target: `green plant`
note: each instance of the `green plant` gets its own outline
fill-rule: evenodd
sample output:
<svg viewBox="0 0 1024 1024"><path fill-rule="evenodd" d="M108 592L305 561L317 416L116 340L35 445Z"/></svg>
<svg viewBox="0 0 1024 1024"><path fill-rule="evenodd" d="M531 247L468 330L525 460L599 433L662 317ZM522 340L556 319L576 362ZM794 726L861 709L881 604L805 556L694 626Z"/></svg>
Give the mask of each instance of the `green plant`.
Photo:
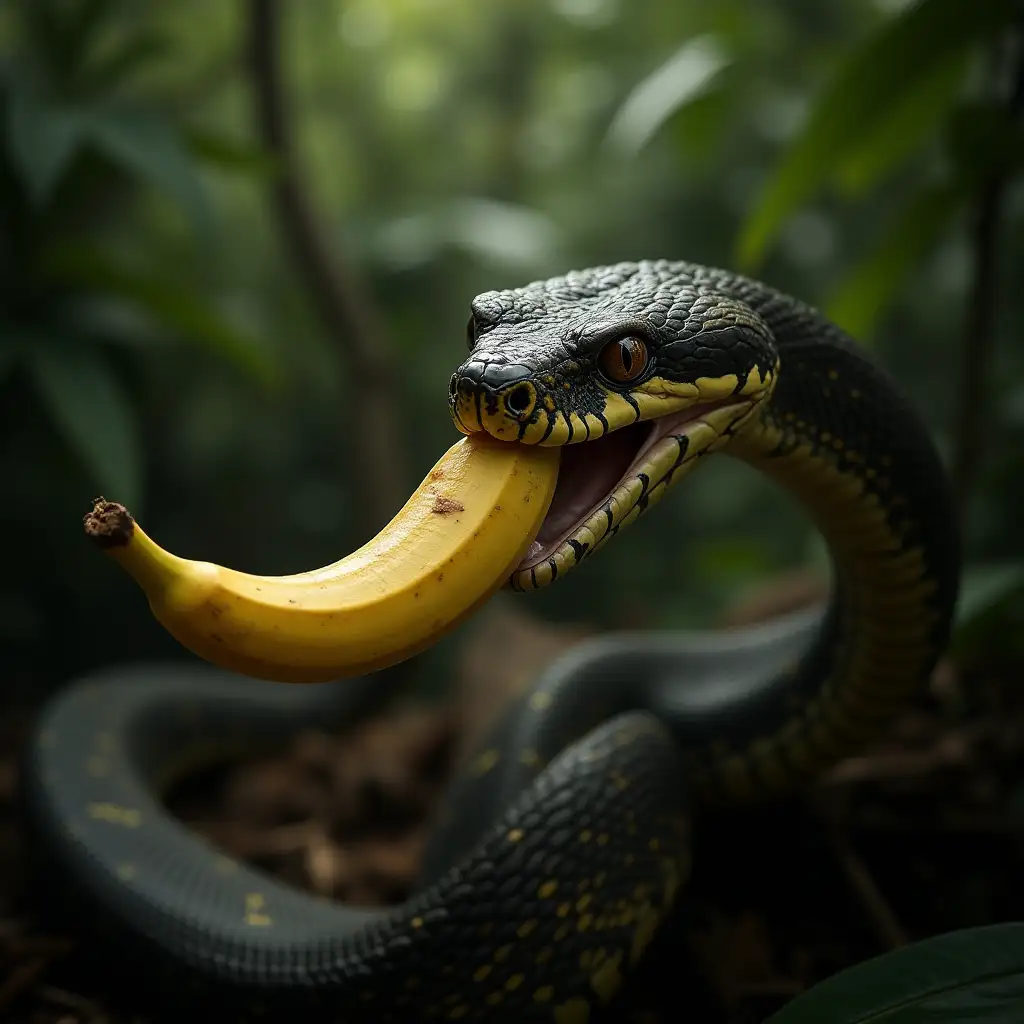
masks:
<svg viewBox="0 0 1024 1024"><path fill-rule="evenodd" d="M167 53L167 41L140 16L130 16L116 0L24 0L7 8L4 26L11 43L0 77L0 389L17 387L23 373L33 388L39 415L47 416L77 455L93 484L136 504L141 500L143 463L131 393L124 376L125 349L137 360L160 341L190 342L214 351L265 388L274 382L274 366L263 344L231 323L182 270L160 265L124 239L136 207L154 188L179 206L197 242L209 237L214 221L194 152L219 158L201 139L193 149L169 114L142 100L136 80Z"/></svg>
<svg viewBox="0 0 1024 1024"><path fill-rule="evenodd" d="M968 212L972 266L962 349L953 479L966 517L978 473L994 346L998 239L1007 187L1024 169L1024 37L1021 6L1012 0L967 5L957 0L919 0L883 24L845 63L811 108L803 128L780 161L740 234L737 258L748 270L759 266L787 217L828 184L848 202L858 202L902 171L914 181L890 225L843 278L825 306L832 317L857 336L870 337L912 273ZM946 933L893 951L840 972L792 1001L769 1020L771 1024L827 1021L831 1024L914 1024L939 1021L1016 1022L1024 1017L1024 923L1009 923ZM962 654L989 647L995 634L1007 636L1006 646L1019 645L1019 631L1004 626L1024 621L1024 566L1017 558L994 562L969 562L964 574L954 647Z"/></svg>

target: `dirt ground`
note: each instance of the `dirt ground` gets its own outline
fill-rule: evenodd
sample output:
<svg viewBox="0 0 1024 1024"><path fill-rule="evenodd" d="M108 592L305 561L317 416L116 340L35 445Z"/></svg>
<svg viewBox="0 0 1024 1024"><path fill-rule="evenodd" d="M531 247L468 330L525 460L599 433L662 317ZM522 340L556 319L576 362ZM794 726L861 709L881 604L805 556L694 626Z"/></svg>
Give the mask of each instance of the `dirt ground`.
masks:
<svg viewBox="0 0 1024 1024"><path fill-rule="evenodd" d="M694 871L674 923L615 1005L610 1020L649 1024L686 1017L710 1024L757 1024L795 994L841 967L931 933L1024 916L1024 887L1019 869L1024 811L1024 703L1018 686L1022 665L945 661L937 669L930 688L875 747L841 764L808 795L769 807L698 814L694 822ZM553 627L505 610L486 620L464 652L456 695L445 707L402 706L341 737L305 733L277 757L231 767L187 785L174 797L174 811L229 850L293 883L347 902L373 905L402 899L414 880L431 813L454 766L500 709L502 696L588 630ZM75 936L47 932L36 919L20 883L27 854L14 811L17 751L30 723L25 715L2 723L0 773L0 1020L30 1024L145 1024L147 1006L116 1007L103 978L80 977ZM815 589L799 579L784 581L732 611L734 624L770 616L802 603ZM497 635L518 651L516 672L494 686L492 653Z"/></svg>

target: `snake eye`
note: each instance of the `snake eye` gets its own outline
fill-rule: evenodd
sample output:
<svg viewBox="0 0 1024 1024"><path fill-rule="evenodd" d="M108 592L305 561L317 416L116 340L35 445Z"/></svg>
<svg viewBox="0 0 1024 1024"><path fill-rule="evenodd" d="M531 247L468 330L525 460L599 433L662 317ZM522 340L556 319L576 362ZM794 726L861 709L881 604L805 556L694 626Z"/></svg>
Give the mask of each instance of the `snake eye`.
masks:
<svg viewBox="0 0 1024 1024"><path fill-rule="evenodd" d="M467 324L466 332L467 342L467 346L471 351L477 341L477 327L475 314L471 314Z"/></svg>
<svg viewBox="0 0 1024 1024"><path fill-rule="evenodd" d="M605 378L614 383L626 383L634 380L643 374L650 362L649 352L643 340L635 336L629 336L608 343L601 350L598 356L598 367Z"/></svg>

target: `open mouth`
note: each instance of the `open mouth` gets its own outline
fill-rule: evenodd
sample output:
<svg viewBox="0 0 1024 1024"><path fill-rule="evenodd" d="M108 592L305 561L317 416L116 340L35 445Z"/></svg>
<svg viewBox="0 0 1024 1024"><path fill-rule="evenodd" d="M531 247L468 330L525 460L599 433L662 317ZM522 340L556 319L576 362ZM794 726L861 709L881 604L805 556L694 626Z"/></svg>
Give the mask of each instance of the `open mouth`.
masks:
<svg viewBox="0 0 1024 1024"><path fill-rule="evenodd" d="M554 498L538 534L513 574L513 585L538 586L553 579L566 555L574 565L624 520L635 507L684 462L690 452L690 436L699 424L704 425L702 451L723 431L718 422L711 425L705 421L710 412L730 425L745 419L756 403L730 398L694 405L676 414L623 427L592 441L568 445L563 448ZM533 571L545 563L549 566L542 581Z"/></svg>

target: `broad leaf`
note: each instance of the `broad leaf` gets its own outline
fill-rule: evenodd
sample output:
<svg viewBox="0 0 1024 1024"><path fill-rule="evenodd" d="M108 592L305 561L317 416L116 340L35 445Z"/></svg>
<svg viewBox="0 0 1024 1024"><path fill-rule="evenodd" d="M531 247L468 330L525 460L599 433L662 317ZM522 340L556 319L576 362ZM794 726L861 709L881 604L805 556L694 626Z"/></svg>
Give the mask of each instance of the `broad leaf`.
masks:
<svg viewBox="0 0 1024 1024"><path fill-rule="evenodd" d="M50 341L33 346L24 354L33 382L52 419L64 436L66 443L77 453L97 492L110 493L133 508L137 508L141 491L141 461L134 416L123 389L96 347Z"/></svg>
<svg viewBox="0 0 1024 1024"><path fill-rule="evenodd" d="M842 282L825 306L827 314L840 326L857 338L864 340L870 335L887 306L900 290L906 277L934 246L963 204L967 194L961 187L942 184L923 189L908 203L889 230L883 233L870 252Z"/></svg>
<svg viewBox="0 0 1024 1024"><path fill-rule="evenodd" d="M765 1024L978 1024L1017 1024L1024 1019L1024 923L1008 923L955 931L912 944L854 966L832 976L790 1002L770 1018Z"/></svg>
<svg viewBox="0 0 1024 1024"><path fill-rule="evenodd" d="M877 123L880 113L957 54L962 54L982 38L1009 22L1014 0L987 0L983 3L969 3L962 0L917 0L891 19L853 53L813 107L806 124L768 182L757 205L741 231L738 246L738 261L748 270L756 266L785 218L833 175L836 167L853 148L857 140Z"/></svg>
<svg viewBox="0 0 1024 1024"><path fill-rule="evenodd" d="M68 246L52 254L46 264L67 281L85 285L129 303L184 340L199 344L232 364L265 387L272 388L278 381L277 366L269 351L261 340L237 328L223 317L213 306L188 289L161 276L126 269L99 248L81 246Z"/></svg>
<svg viewBox="0 0 1024 1024"><path fill-rule="evenodd" d="M942 120L948 113L963 82L966 64L963 53L954 53L908 87L905 92L877 111L873 120L852 142L849 151L838 165L836 175L839 185L849 197L863 194L915 153L930 139L936 137Z"/></svg>
<svg viewBox="0 0 1024 1024"><path fill-rule="evenodd" d="M704 95L711 88L719 73L729 62L717 39L709 34L686 41L669 59L635 87L620 107L607 131L605 143L611 148L631 157L640 151L670 117L687 104Z"/></svg>
<svg viewBox="0 0 1024 1024"><path fill-rule="evenodd" d="M109 158L149 180L176 197L199 231L207 231L211 220L209 205L198 175L183 144L170 124L157 116L143 111L115 108L96 110L90 122L89 137Z"/></svg>
<svg viewBox="0 0 1024 1024"><path fill-rule="evenodd" d="M88 123L82 112L73 108L63 108L47 102L27 84L13 88L9 96L6 127L8 147L12 161L32 202L39 207L46 203L86 134Z"/></svg>

